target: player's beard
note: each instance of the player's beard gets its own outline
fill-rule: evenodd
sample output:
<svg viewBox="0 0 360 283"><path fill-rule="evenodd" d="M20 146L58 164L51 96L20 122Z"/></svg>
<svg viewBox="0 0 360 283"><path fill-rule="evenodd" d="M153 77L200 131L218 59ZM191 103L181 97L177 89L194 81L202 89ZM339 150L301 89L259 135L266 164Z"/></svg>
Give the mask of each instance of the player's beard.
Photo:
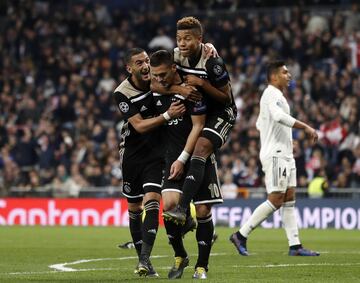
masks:
<svg viewBox="0 0 360 283"><path fill-rule="evenodd" d="M149 70L145 71L141 71L134 74L136 79L141 86L145 89L150 87L150 81L151 83L150 77ZM144 76L148 77L149 78L144 78Z"/></svg>

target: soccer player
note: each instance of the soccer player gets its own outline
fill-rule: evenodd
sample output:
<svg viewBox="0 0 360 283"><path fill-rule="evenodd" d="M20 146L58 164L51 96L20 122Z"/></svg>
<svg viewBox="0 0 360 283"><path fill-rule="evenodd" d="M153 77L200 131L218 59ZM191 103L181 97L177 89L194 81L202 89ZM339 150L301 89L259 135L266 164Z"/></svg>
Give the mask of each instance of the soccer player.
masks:
<svg viewBox="0 0 360 283"><path fill-rule="evenodd" d="M166 161L164 181L162 195L165 212L173 208L178 204L182 191L182 187L189 164L188 160L192 153L198 137L202 130L205 123L206 114L206 106L202 100L195 103L185 100L185 98L175 93L171 96L154 93L155 103L160 111L165 110L172 101L181 101L186 105L187 111L183 116L168 122L166 133ZM213 155L207 159L205 170L208 178L200 185L206 189L200 191L193 197L196 210L198 225L196 235L199 251L197 263L195 264L196 270L202 269L207 270L214 229L208 209L213 204L223 202L220 191L211 189L215 187L219 188L219 182L217 176L215 156ZM183 85L184 81L176 67L172 54L165 50L160 50L151 55L150 60L152 81L154 80L165 88L169 88L172 85ZM164 220L169 240L172 245L175 252L175 263L168 275L169 279L181 278L184 268L188 266L189 260L183 245L181 234L181 226L171 221L165 217ZM202 273L202 278L206 277L206 273Z"/></svg>
<svg viewBox="0 0 360 283"><path fill-rule="evenodd" d="M319 253L303 248L299 239L299 235L295 213L295 201L296 169L293 151L292 128L303 129L311 141L315 143L318 138L316 131L308 125L294 118L290 114L290 108L283 94L289 84L291 79L291 75L283 61L275 61L268 64L267 77L269 84L263 93L260 102L260 112L256 124L257 128L260 132L260 139L261 143L260 158L265 176L265 183L268 196L266 201L259 205L248 220L239 231L230 236L230 240L241 255L247 256L248 254L246 243L248 237L252 231L270 215L274 213L277 209L282 208L282 220L290 246L289 251L289 256L318 256Z"/></svg>
<svg viewBox="0 0 360 283"><path fill-rule="evenodd" d="M165 212L164 215L174 220L183 222L186 217L186 209L194 196L198 191L204 179L205 166L206 160L212 153L223 145L227 139L231 130L234 126L236 115L236 108L233 97L228 73L223 60L219 57L206 58L202 43L202 27L200 21L193 17L184 17L177 22L177 33L176 38L178 47L174 51L174 59L177 65L178 70L185 79L186 84L196 87L204 96L207 107L207 115L206 122L200 137L198 139L190 163L190 168L185 179L183 190L183 194L179 204L175 209ZM213 193L218 193L219 188L213 186Z"/></svg>
<svg viewBox="0 0 360 283"><path fill-rule="evenodd" d="M188 113L181 117L169 121L164 137L163 137L166 149L165 160L164 180L162 193L163 205L164 211L174 208L179 201L183 182L183 175L184 167L195 146L195 143L202 129L205 122L205 115L206 107L201 101L195 104L185 101L184 97L174 93L171 95L162 95L158 93L154 93L155 103L160 112L167 108L172 101L180 101L187 105ZM151 79L167 89L174 85L180 85L184 83L177 71L173 59L173 55L164 50L160 50L151 55L150 59ZM183 245L181 226L164 218L164 222L168 237L175 253L175 263L167 275L169 279L181 278L184 269L189 263L187 253Z"/></svg>
<svg viewBox="0 0 360 283"><path fill-rule="evenodd" d="M158 228L159 210L163 163L163 152L159 143L160 133L156 128L177 117L181 116L185 110L184 104L174 103L161 115L157 115L150 86L150 73L149 58L146 52L140 48L133 48L126 53L125 60L126 68L130 75L115 89L114 98L125 121L121 133L120 153L122 157L123 185L123 193L127 198L128 203L130 232L139 257L139 262L135 272L142 276L159 277L150 262L150 255L156 236ZM146 214L142 224L143 202Z"/></svg>

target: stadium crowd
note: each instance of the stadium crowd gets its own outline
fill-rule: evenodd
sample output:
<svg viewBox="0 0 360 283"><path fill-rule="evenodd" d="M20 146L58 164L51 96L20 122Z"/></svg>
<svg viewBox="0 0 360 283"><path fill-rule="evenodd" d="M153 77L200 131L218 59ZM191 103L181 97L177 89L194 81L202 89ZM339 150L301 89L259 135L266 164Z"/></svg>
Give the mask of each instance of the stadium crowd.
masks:
<svg viewBox="0 0 360 283"><path fill-rule="evenodd" d="M296 6L279 9L271 8L244 11L233 1L208 1L204 7L201 1L136 1L128 7L109 7L92 1L74 2L62 6L60 2L30 1L9 1L0 7L0 52L2 56L0 72L0 195L8 195L10 187L22 187L26 193L37 187L53 187L53 197L77 197L83 187L120 186L122 177L118 152L119 132L122 121L111 95L117 84L127 76L121 57L126 49L137 46L152 51L159 48L172 49L175 45L176 20L182 15L190 14L199 17L205 28L205 42L212 42L227 64L239 114L230 141L219 152L219 172L227 197L236 197L238 187L263 187L262 174L258 159L259 149L259 134L255 126L259 105L260 95L266 84L265 66L268 61L275 58L285 59L294 78L287 95L295 116L319 130L320 140L316 147L310 147L302 132L295 131L294 152L297 164L299 187L306 187L315 176L321 175L327 178L331 188L360 188L360 14L358 5L333 6L315 10L304 6ZM211 9L218 9L218 13L208 13Z"/></svg>

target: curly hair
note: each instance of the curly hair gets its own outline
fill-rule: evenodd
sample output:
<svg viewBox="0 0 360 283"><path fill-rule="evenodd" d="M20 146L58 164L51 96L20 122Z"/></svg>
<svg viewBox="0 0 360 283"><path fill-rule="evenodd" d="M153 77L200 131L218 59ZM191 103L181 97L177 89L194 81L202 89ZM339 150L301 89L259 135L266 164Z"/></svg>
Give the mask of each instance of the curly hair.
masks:
<svg viewBox="0 0 360 283"><path fill-rule="evenodd" d="M203 29L202 26L200 22L197 18L191 16L185 17L184 17L177 21L177 30L189 30L189 29L193 30L199 34L200 35L204 34L203 33Z"/></svg>

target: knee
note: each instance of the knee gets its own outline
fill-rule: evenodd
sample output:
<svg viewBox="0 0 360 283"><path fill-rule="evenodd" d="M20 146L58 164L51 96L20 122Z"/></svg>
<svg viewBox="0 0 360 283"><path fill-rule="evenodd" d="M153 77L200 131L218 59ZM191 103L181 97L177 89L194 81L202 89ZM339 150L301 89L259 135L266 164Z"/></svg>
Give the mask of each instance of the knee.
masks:
<svg viewBox="0 0 360 283"><path fill-rule="evenodd" d="M201 218L206 217L211 214L211 206L209 205L200 204L195 206L196 210L196 216Z"/></svg>
<svg viewBox="0 0 360 283"><path fill-rule="evenodd" d="M211 142L207 139L200 137L197 143L193 154L194 156L198 156L206 158L213 152L213 146Z"/></svg>
<svg viewBox="0 0 360 283"><path fill-rule="evenodd" d="M282 206L284 201L284 197L282 196L275 196L271 195L268 197L268 201L272 202L271 203L275 208L277 210Z"/></svg>
<svg viewBox="0 0 360 283"><path fill-rule="evenodd" d="M128 210L132 212L138 212L143 210L143 207L142 202L138 202L140 203L128 203Z"/></svg>
<svg viewBox="0 0 360 283"><path fill-rule="evenodd" d="M149 202L147 201L154 200L160 202L161 196L159 193L153 192L149 192L145 194L144 199L144 201L143 199L144 203Z"/></svg>
<svg viewBox="0 0 360 283"><path fill-rule="evenodd" d="M163 203L163 211L167 211L172 209L175 208L175 207L177 203L174 201L166 201L164 202Z"/></svg>

